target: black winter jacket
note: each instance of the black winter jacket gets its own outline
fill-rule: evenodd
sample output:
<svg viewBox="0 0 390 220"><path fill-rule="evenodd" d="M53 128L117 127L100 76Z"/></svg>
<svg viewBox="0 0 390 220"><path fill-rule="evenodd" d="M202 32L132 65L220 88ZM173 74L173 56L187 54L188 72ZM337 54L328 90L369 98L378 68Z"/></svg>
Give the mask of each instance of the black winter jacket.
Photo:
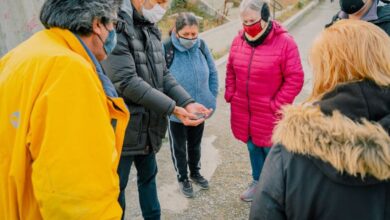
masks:
<svg viewBox="0 0 390 220"><path fill-rule="evenodd" d="M386 32L390 37L390 4L388 4L386 5L377 7L377 11L378 19L376 20L368 21L376 25ZM341 19L343 19L339 17L340 12L333 17L331 23L327 24L326 27L328 27L330 26L335 22Z"/></svg>
<svg viewBox="0 0 390 220"><path fill-rule="evenodd" d="M147 154L152 150L157 153L161 147L162 139L165 135L167 127L167 118L173 111L175 106L185 106L194 101L186 91L179 85L166 67L162 48L160 33L156 26L146 20L134 10L132 19L126 12L122 11L118 15L124 22L117 30L117 45L114 50L102 64L104 70L115 86L118 93L125 101L131 114L130 120L126 132L122 155L134 155Z"/></svg>
<svg viewBox="0 0 390 220"><path fill-rule="evenodd" d="M325 96L317 105L301 106L289 106L284 109L283 118L276 127L273 139L274 143L278 143L271 151L267 158L251 208L250 219L273 220L365 220L390 220L390 88L379 87L368 81L363 81L340 86Z"/></svg>

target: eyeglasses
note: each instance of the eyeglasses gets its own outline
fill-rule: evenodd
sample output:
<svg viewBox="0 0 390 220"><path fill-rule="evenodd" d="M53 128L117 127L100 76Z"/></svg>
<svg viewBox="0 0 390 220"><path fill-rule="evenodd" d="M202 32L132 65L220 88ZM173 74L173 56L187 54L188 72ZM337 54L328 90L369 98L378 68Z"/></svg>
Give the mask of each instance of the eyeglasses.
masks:
<svg viewBox="0 0 390 220"><path fill-rule="evenodd" d="M119 22L123 20L119 18L112 18L111 17L110 22L112 22L115 27L118 23Z"/></svg>
<svg viewBox="0 0 390 220"><path fill-rule="evenodd" d="M117 24L117 23L121 21L121 19L117 17L113 17L109 18L105 17L103 17L102 16L101 21L103 24L107 24L112 23L115 27Z"/></svg>

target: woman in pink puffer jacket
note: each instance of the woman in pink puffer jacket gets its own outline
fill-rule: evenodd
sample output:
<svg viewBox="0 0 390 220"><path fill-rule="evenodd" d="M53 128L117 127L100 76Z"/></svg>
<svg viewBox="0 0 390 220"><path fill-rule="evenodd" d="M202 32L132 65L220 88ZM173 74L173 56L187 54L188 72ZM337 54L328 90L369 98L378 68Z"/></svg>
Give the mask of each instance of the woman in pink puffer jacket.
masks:
<svg viewBox="0 0 390 220"><path fill-rule="evenodd" d="M247 144L249 152L252 170L253 181L245 192L241 194L240 198L245 201L251 201L267 154L272 145L271 141L272 131L277 120L277 114L283 105L292 103L302 88L304 77L297 45L294 40L280 24L270 19L268 4L261 0L242 0L240 7L240 13L244 28L233 41L227 64L225 100L231 104L231 126L234 136Z"/></svg>

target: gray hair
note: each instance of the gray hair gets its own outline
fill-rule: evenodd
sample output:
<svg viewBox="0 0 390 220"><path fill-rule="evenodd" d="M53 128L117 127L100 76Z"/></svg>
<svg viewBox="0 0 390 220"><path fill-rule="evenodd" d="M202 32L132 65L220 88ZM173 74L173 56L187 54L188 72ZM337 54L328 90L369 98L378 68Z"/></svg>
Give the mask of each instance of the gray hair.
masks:
<svg viewBox="0 0 390 220"><path fill-rule="evenodd" d="M240 5L240 14L242 14L248 10L249 9L250 9L259 13L259 15L261 15L261 11L264 4L268 4L270 2L267 0L243 0Z"/></svg>
<svg viewBox="0 0 390 220"><path fill-rule="evenodd" d="M94 19L99 19L104 24L111 22L117 18L117 11L122 1L118 0L46 0L42 7L40 14L40 20L44 27L48 29L54 27L66 29L80 35L88 35L92 33L92 23Z"/></svg>
<svg viewBox="0 0 390 220"><path fill-rule="evenodd" d="M194 26L192 25L198 26L198 22L196 17L193 13L187 12L181 12L176 19L175 27L176 31L177 32L181 30L186 26Z"/></svg>

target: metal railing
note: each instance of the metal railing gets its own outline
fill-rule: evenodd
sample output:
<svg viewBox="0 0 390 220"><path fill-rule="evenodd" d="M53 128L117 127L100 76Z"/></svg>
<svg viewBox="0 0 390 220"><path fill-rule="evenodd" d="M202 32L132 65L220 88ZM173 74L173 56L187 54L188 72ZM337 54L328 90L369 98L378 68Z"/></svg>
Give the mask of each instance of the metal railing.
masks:
<svg viewBox="0 0 390 220"><path fill-rule="evenodd" d="M283 10L283 6L280 2L276 0L272 0L272 4L271 2L272 8L272 18L275 19L276 14L276 10L280 10L279 11Z"/></svg>

